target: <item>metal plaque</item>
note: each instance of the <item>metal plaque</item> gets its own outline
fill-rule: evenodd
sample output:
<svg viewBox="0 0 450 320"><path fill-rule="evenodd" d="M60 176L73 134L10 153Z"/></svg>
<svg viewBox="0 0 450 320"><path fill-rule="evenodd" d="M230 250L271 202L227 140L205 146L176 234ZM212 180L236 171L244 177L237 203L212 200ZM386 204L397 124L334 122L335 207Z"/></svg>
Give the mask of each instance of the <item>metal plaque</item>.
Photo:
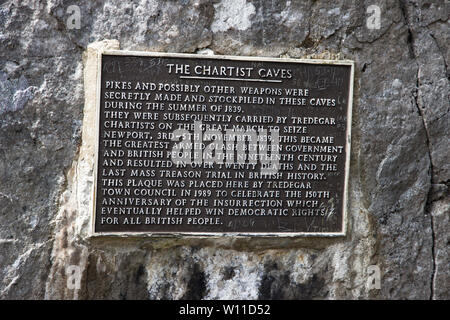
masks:
<svg viewBox="0 0 450 320"><path fill-rule="evenodd" d="M95 173L93 231L94 235L131 235L296 236L341 236L346 232L347 186L349 166L353 68L353 61L305 60L114 51L101 53L98 84L98 146Z"/></svg>

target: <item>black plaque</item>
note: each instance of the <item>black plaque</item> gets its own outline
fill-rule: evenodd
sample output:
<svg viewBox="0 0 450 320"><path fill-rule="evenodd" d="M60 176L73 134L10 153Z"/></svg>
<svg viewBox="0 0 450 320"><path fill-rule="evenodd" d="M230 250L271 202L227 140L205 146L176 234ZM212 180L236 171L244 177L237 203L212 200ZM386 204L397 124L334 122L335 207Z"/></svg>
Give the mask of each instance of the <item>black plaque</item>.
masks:
<svg viewBox="0 0 450 320"><path fill-rule="evenodd" d="M349 157L353 66L351 61L325 61L236 57L109 51L102 54L99 69L98 108L98 148L96 173L94 215L94 234L146 234L292 236L318 235L329 236L345 234L346 193ZM184 163L176 162L173 156L181 142L192 141L192 149L182 149L188 157ZM267 167L268 160L273 170L264 176L262 169ZM244 141L239 152L237 140L243 132ZM185 133L174 138L177 132ZM249 136L257 140L248 141ZM237 142L230 142L232 136Z"/></svg>

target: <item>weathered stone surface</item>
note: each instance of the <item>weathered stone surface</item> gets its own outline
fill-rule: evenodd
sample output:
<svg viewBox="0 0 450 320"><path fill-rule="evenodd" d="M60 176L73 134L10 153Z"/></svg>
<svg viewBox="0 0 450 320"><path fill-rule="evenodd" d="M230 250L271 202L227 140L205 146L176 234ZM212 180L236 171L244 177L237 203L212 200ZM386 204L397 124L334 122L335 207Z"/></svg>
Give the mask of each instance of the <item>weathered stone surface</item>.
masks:
<svg viewBox="0 0 450 320"><path fill-rule="evenodd" d="M67 3L61 0L41 2L8 0L0 3L0 298L39 299L102 299L223 299L333 299L337 298L448 299L449 285L448 265L449 169L449 9L445 1L342 1L164 1L131 2L110 0L102 2L80 1L81 29L67 29ZM92 63L98 48L118 48L122 49L176 52L212 51L217 54L333 58L353 59L356 63L350 180L348 237L333 239L157 239L88 239L94 146L92 88L83 84L96 77ZM381 29L368 30L366 7L377 3L381 10ZM82 272L81 289L75 290L68 288L66 270L69 265L78 266ZM368 287L369 265L379 265L381 273L381 290Z"/></svg>

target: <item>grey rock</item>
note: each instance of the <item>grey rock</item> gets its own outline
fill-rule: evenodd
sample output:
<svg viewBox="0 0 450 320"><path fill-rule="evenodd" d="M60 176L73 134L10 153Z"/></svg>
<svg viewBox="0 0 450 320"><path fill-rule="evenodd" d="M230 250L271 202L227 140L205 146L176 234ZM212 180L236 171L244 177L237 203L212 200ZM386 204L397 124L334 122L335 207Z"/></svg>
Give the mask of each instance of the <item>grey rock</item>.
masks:
<svg viewBox="0 0 450 320"><path fill-rule="evenodd" d="M35 1L8 0L0 3L0 298L5 299L293 299L448 299L449 285L448 265L449 167L449 10L446 1L348 1L205 1L201 0L128 2L115 0L79 2L81 29L67 28L67 2L60 0L50 0L35 8ZM84 97L88 94L83 82L89 44L105 39L118 40L99 44L123 49L174 52L212 52L219 54L305 58L344 58L355 60L355 82L349 198L349 231L346 237L334 239L203 239L93 239L86 237L92 182L92 150L88 147L89 109ZM377 3L381 10L381 29L368 29L366 7ZM79 290L69 288L67 266L80 266L82 284ZM368 287L368 267L378 265L381 272L381 290Z"/></svg>

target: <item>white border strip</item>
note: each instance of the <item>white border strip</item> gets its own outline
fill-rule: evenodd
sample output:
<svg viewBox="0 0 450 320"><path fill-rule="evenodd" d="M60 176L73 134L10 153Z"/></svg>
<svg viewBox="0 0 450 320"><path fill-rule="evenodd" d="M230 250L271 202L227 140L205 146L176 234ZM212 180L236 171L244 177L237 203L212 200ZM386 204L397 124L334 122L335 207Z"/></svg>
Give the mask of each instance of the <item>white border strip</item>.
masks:
<svg viewBox="0 0 450 320"><path fill-rule="evenodd" d="M189 54L138 51L113 50L98 51L97 59L96 106L96 135L97 139L94 166L93 205L93 212L91 222L91 237L132 237L155 238L169 238L192 237L198 238L231 237L239 238L256 237L275 237L279 238L288 237L296 237L300 238L311 237L341 237L346 236L348 219L347 220L348 208L348 184L350 164L351 144L351 132L354 76L354 61L350 60L293 59L289 58L256 57L244 56L211 55ZM96 200L97 178L99 145L100 141L99 137L101 89L101 75L102 55L136 56L151 57L171 57L201 59L208 59L242 61L275 62L308 64L341 65L351 66L347 112L346 147L345 172L342 211L342 232L296 232L276 233L272 232L268 233L222 232L147 232L143 231L135 232L95 232L96 210Z"/></svg>

